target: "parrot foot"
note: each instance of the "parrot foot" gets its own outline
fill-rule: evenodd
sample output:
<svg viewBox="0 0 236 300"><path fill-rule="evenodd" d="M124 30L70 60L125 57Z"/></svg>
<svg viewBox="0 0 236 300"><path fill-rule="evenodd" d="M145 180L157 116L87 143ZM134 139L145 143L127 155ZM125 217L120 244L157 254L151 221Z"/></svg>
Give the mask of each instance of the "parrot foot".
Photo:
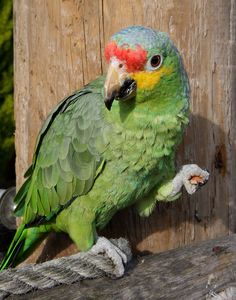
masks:
<svg viewBox="0 0 236 300"><path fill-rule="evenodd" d="M188 194L192 194L196 192L200 187L206 184L209 178L209 172L200 168L198 165L194 164L189 164L183 166L180 172L181 178L182 176L182 181L185 188L188 193Z"/></svg>
<svg viewBox="0 0 236 300"><path fill-rule="evenodd" d="M124 265L127 264L127 263L129 259L125 253L120 250L122 249L120 249L107 239L104 237L98 237L96 244L88 251L92 254L101 254L108 257L112 262L114 266L114 272L116 277L120 277L124 275L125 270Z"/></svg>

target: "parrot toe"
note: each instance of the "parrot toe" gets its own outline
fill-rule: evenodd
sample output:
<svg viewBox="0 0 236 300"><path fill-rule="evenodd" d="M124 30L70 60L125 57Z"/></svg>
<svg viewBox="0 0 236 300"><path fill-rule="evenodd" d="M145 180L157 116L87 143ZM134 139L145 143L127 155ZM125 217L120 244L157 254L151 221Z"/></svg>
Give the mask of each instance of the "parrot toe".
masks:
<svg viewBox="0 0 236 300"><path fill-rule="evenodd" d="M88 251L92 254L98 255L97 254L101 255L101 254L109 258L114 266L114 273L116 277L121 277L124 275L125 269L125 265L127 264L128 260L127 254L125 253L110 241L104 237L98 237L96 244Z"/></svg>

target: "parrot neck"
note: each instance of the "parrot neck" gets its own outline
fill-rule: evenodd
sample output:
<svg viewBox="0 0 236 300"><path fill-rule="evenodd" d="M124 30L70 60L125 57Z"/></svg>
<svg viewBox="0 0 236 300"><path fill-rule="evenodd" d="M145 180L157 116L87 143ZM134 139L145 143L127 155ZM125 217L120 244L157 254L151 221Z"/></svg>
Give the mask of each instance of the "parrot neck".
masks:
<svg viewBox="0 0 236 300"><path fill-rule="evenodd" d="M180 98L178 99L172 99L172 104L169 102L160 102L160 105L154 105L152 101L136 104L135 100L122 103L122 105L116 102L108 116L110 125L115 124L115 132L111 129L111 139L116 145L119 144L120 150L123 153L131 151L133 153L129 157L130 163L137 166L137 161L142 160L141 165L150 166L150 168L155 168L163 157L171 155L175 150L181 139L183 128L188 122L187 99ZM149 155L142 155L145 153L149 153ZM147 166L146 171L150 171ZM143 160L147 160L144 164ZM128 146L127 150L124 149Z"/></svg>
<svg viewBox="0 0 236 300"><path fill-rule="evenodd" d="M171 115L173 117L177 116L180 112L184 111L188 111L189 107L189 99L186 93L182 92L176 92L175 94L166 96L167 95L154 94L147 100L142 102L136 98L125 101L114 101L111 112L108 112L109 117L113 118L120 123L123 124L124 128L128 128L136 123L138 127L142 125L147 128L147 122L154 123L158 126L155 122L156 117L160 116L162 117ZM142 122L140 123L139 117L142 116Z"/></svg>

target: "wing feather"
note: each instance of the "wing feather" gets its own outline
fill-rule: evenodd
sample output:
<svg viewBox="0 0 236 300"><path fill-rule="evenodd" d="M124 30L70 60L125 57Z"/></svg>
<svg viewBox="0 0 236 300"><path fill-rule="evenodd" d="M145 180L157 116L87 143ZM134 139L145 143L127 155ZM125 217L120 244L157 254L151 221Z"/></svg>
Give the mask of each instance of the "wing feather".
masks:
<svg viewBox="0 0 236 300"><path fill-rule="evenodd" d="M103 116L103 102L101 93L95 92L86 88L86 89L73 94L57 105L44 124L37 140L32 166L28 170L26 174L31 179L27 184L28 189L27 193L23 193L19 196L16 211L21 208L24 202L24 223L31 223L39 217L45 217L56 213L75 196L83 195L90 190L96 177L96 172L103 161L101 146L106 147L102 132L106 125Z"/></svg>

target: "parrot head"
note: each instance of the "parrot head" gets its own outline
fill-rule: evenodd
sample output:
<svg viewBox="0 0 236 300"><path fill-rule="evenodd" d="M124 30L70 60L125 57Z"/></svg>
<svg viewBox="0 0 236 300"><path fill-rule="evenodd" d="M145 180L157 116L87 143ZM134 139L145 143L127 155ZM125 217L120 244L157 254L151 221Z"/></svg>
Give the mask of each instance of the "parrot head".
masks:
<svg viewBox="0 0 236 300"><path fill-rule="evenodd" d="M142 103L154 99L157 103L159 98L169 100L179 95L188 93L188 80L178 51L166 33L161 32L142 26L130 26L113 35L105 48L105 57L109 65L104 86L105 105L110 110L115 99L121 103L125 103L133 101L136 103Z"/></svg>

